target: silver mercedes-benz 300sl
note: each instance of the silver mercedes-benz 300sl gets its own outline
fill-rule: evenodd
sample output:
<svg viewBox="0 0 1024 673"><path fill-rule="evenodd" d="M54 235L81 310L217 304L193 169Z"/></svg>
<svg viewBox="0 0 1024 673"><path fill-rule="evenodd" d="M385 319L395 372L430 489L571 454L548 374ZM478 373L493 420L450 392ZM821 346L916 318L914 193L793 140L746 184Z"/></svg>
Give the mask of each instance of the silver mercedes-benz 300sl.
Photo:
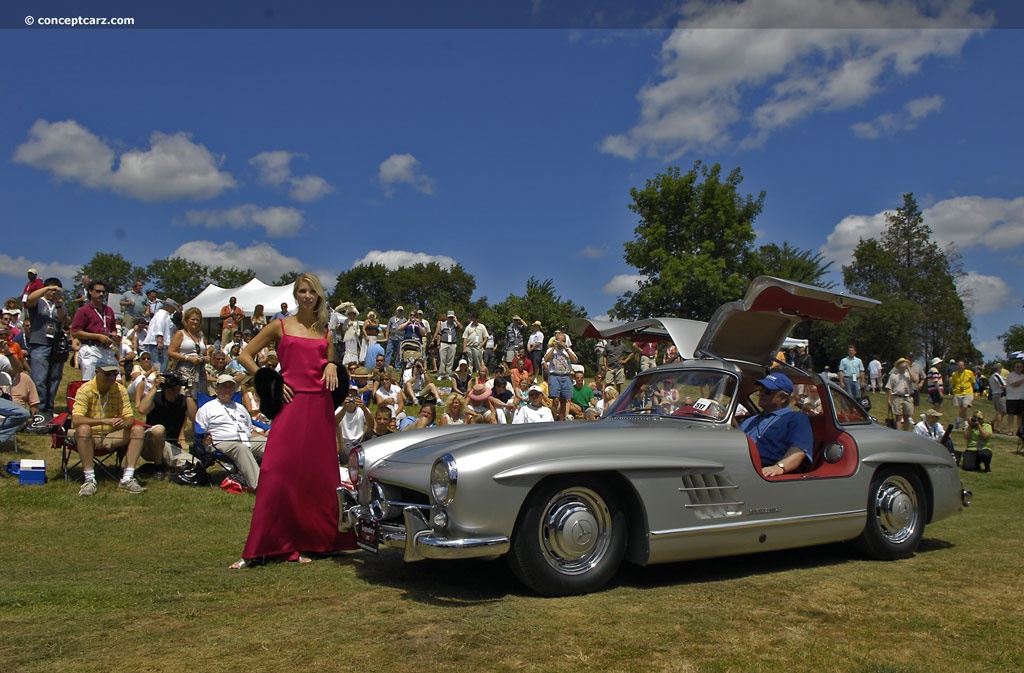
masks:
<svg viewBox="0 0 1024 673"><path fill-rule="evenodd" d="M582 336L671 341L680 353L678 361L647 370L634 379L596 422L449 426L396 434L355 447L348 458L351 484L339 490L342 530L355 530L361 548L374 553L382 547L402 549L405 561L505 556L518 579L541 595L558 596L597 591L611 578L624 560L642 565L852 541L870 558L890 560L913 556L927 524L948 517L970 502L951 454L938 442L878 425L857 400L823 377L776 361L778 351L796 323L808 320L841 321L851 309L870 309L877 301L769 277L758 277L743 300L722 305L709 322L656 317L628 324L575 320L571 328ZM792 405L808 417L813 433L813 457L800 470L765 477L755 442L738 428L744 417L757 412L755 383L771 371L786 374L793 384Z"/></svg>

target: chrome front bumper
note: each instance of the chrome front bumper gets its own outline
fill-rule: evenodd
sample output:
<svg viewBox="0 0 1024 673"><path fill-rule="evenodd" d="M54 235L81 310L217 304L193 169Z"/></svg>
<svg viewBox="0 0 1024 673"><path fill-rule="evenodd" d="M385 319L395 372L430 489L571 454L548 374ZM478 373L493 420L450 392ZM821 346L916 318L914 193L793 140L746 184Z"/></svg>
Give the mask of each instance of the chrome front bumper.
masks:
<svg viewBox="0 0 1024 673"><path fill-rule="evenodd" d="M389 522L379 522L379 546L403 549L403 560L409 562L427 559L458 559L494 556L506 553L510 547L510 538L505 536L481 537L477 538L455 537L433 530L419 508L411 506L403 508L403 525ZM357 503L355 493L339 487L338 494L340 510L339 531L356 531L363 522L369 523L373 520L367 509Z"/></svg>

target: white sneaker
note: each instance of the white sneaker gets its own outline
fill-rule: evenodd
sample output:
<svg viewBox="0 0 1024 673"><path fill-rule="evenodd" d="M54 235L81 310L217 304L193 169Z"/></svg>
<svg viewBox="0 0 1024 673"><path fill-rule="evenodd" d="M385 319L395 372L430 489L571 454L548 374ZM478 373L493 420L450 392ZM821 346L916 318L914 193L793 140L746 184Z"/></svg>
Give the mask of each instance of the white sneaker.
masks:
<svg viewBox="0 0 1024 673"><path fill-rule="evenodd" d="M86 480L80 488L78 496L82 497L86 497L95 495L97 491L97 483L92 480Z"/></svg>

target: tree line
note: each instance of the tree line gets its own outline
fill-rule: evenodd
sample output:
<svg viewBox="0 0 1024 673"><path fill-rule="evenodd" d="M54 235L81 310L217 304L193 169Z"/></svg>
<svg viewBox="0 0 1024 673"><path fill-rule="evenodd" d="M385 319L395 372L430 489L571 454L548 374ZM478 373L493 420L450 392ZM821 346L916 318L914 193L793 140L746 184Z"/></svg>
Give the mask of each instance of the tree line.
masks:
<svg viewBox="0 0 1024 673"><path fill-rule="evenodd" d="M610 314L614 319L631 320L655 316L674 316L706 321L721 304L742 297L752 279L762 273L829 288L836 285L825 278L832 266L822 255L789 243L756 246L755 220L763 211L766 193L742 194L743 175L738 167L724 176L720 165L697 161L688 172L673 166L630 191L629 209L639 217L632 239L624 244L624 260L643 277L637 288L619 295ZM854 249L852 263L841 268L844 290L882 301L875 310L858 312L839 325L812 323L798 326L794 336L810 339L812 356L821 367L839 358L848 343L856 344L863 354L878 354L891 361L908 354L980 361L981 355L970 338L971 321L956 285L963 272L955 246L941 247L935 242L912 193L907 193L902 204L886 216L886 230L878 237L863 238ZM545 331L566 326L571 318L586 316L586 308L558 296L552 279L529 278L524 291L491 304L485 296L473 300L476 279L459 264L447 268L431 263L391 269L379 264L358 266L341 273L328 297L332 304L351 300L363 314L373 308L384 321L398 304L423 309L431 323L448 310L455 310L461 319L475 313L491 330L499 334L514 314L543 323ZM187 301L211 283L232 288L257 277L251 269L204 265L181 258L159 259L142 268L115 253L97 253L78 274L106 280L111 291L122 292L139 278L163 295ZM1003 337L1008 353L1024 346L1024 327L1013 325ZM285 274L269 284L280 285L294 281L298 271Z"/></svg>

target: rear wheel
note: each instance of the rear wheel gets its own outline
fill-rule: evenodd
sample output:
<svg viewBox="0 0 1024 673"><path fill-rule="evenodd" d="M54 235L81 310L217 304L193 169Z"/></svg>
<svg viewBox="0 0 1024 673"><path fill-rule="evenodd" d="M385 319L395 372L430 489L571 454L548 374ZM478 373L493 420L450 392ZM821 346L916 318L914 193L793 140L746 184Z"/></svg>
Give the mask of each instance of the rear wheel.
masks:
<svg viewBox="0 0 1024 673"><path fill-rule="evenodd" d="M867 556L880 560L891 560L913 556L923 535L926 507L924 491L917 475L907 468L889 467L878 471L872 480L868 496L866 527L857 541L858 546Z"/></svg>
<svg viewBox="0 0 1024 673"><path fill-rule="evenodd" d="M599 589L614 575L623 558L626 542L626 517L617 498L606 483L599 479L562 477L540 484L528 497L516 528L509 557L510 566L518 578L528 587L545 596L562 596L586 593Z"/></svg>

